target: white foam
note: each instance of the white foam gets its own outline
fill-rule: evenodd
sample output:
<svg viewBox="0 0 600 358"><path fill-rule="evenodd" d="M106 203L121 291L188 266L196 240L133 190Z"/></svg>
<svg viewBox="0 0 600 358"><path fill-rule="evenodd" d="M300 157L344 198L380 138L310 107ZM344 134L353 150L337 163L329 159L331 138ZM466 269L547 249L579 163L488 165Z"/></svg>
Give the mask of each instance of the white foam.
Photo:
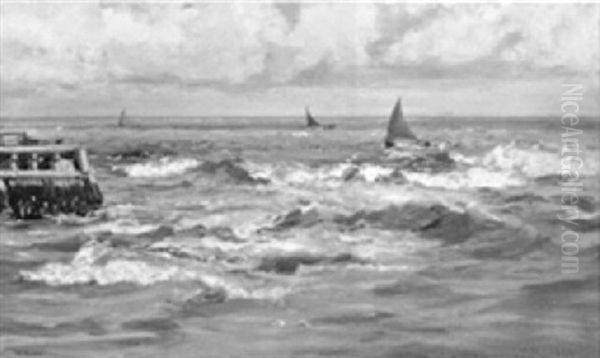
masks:
<svg viewBox="0 0 600 358"><path fill-rule="evenodd" d="M468 165L472 165L476 164L478 159L476 157L468 156L458 152L450 152L450 156L455 162Z"/></svg>
<svg viewBox="0 0 600 358"><path fill-rule="evenodd" d="M535 146L528 148L519 148L513 143L506 145L499 145L495 147L482 158L481 162L484 166L493 170L497 170L520 173L530 178L538 177L560 173L560 158L557 154L544 151Z"/></svg>
<svg viewBox="0 0 600 358"><path fill-rule="evenodd" d="M196 278L193 273L186 271L182 271L175 267L154 267L143 261L117 259L109 261L104 266L51 263L36 271L30 271L22 272L22 275L25 279L35 281L42 281L49 285L69 285L94 283L100 285L107 285L119 283L133 283L141 285L149 285L157 282L170 280L174 279L179 280L192 279Z"/></svg>
<svg viewBox="0 0 600 358"><path fill-rule="evenodd" d="M173 176L182 174L191 169L198 167L200 163L195 158L175 158L165 157L157 161L153 161L142 163L138 163L127 165L116 166L112 169L124 172L127 176L135 178L159 178Z"/></svg>
<svg viewBox="0 0 600 358"><path fill-rule="evenodd" d="M201 247L212 250L216 250L224 252L232 252L243 249L248 245L244 242L231 242L220 240L216 238L212 237L205 237L201 242Z"/></svg>
<svg viewBox="0 0 600 358"><path fill-rule="evenodd" d="M251 175L256 178L263 178L268 179L275 184L291 184L295 185L304 184L327 183L340 177L344 168L336 166L325 166L316 168L307 166L299 163L291 164L264 164L248 163L248 169Z"/></svg>
<svg viewBox="0 0 600 358"><path fill-rule="evenodd" d="M349 264L345 266L345 270L365 271L386 272L398 272L415 271L420 267L412 265L396 265L386 264L388 265L382 264Z"/></svg>
<svg viewBox="0 0 600 358"><path fill-rule="evenodd" d="M116 205L111 205L104 208L102 212L107 219L115 219L121 217L130 217L136 207L131 204L114 204Z"/></svg>
<svg viewBox="0 0 600 358"><path fill-rule="evenodd" d="M250 289L242 287L226 281L222 278L217 276L205 276L202 282L212 288L223 289L226 293L228 299L256 299L279 300L290 292L292 289L281 287L272 287L252 288Z"/></svg>
<svg viewBox="0 0 600 358"><path fill-rule="evenodd" d="M555 153L547 151L537 145L523 148L513 143L503 145L498 145L482 156L471 156L452 151L451 156L458 164L458 168L451 171L433 174L419 172L401 171L409 181L428 187L436 187L452 189L489 187L494 188L513 187L526 185L529 179L560 173L560 157ZM253 176L269 179L274 184L295 186L306 185L341 186L348 174L352 174L352 179L369 183L380 181L389 177L394 174L395 169L393 165L384 165L364 163L357 165L349 163L343 163L313 167L298 163L263 164L249 163L249 169ZM389 151L388 156L405 156L410 155L408 151ZM588 164L587 170L593 172L594 168Z"/></svg>
<svg viewBox="0 0 600 358"><path fill-rule="evenodd" d="M467 169L432 174L422 173L404 172L405 176L409 181L428 187L437 187L450 189L473 188L487 187L492 188L517 187L526 185L529 179L560 173L560 157L555 153L544 151L538 144L526 148L518 147L516 143L512 142L506 145L498 145L481 157L466 156L460 153L452 153L452 158L458 163L466 165Z"/></svg>
<svg viewBox="0 0 600 358"><path fill-rule="evenodd" d="M394 172L394 168L372 164L355 165L348 163L342 163L317 167L311 167L300 163L290 164L263 164L249 163L248 168L253 177L269 179L275 184L302 185L308 184L315 185L332 185L341 184L346 174L349 170L356 169L357 171L353 178L369 182L374 182L390 176Z"/></svg>
<svg viewBox="0 0 600 358"><path fill-rule="evenodd" d="M381 179L388 177L394 172L395 169L376 165L362 165L359 170L360 170L359 175L367 182L374 182Z"/></svg>
<svg viewBox="0 0 600 358"><path fill-rule="evenodd" d="M289 134L293 137L307 137L311 134L310 133L306 131L303 131L299 132L292 132Z"/></svg>
<svg viewBox="0 0 600 358"><path fill-rule="evenodd" d="M514 187L526 185L524 178L516 173L503 171L492 171L485 168L478 167L474 167L463 171L459 171L445 172L433 174L416 172L405 172L404 174L409 182L416 183L428 187L436 187L450 189L473 188L481 188L485 187L492 188L497 188Z"/></svg>
<svg viewBox="0 0 600 358"><path fill-rule="evenodd" d="M139 224L136 220L126 219L119 219L119 220L108 222L87 227L84 229L84 233L88 234L107 233L115 234L132 235L137 235L146 233L157 229L161 226L158 224Z"/></svg>
<svg viewBox="0 0 600 358"><path fill-rule="evenodd" d="M51 262L35 270L21 271L21 275L25 280L34 281L40 281L53 286L84 284L110 285L120 283L131 283L141 285L150 285L157 282L168 281L203 280L204 276L198 271L174 265L166 265L162 262L153 263L147 262L135 256L133 252L116 251L105 244L92 241L83 246L69 263Z"/></svg>
<svg viewBox="0 0 600 358"><path fill-rule="evenodd" d="M121 251L111 248L107 245L93 241L83 246L70 263L51 262L35 270L20 271L20 275L24 280L42 282L51 286L57 286L91 284L103 286L124 283L146 286L162 282L197 281L202 288L195 295L201 295L207 292L222 291L227 299L261 299L276 300L280 299L288 293L291 289L280 287L260 287L250 288L215 274L208 273L197 265L180 263L176 260L161 259L159 255L150 256L139 256L132 252Z"/></svg>

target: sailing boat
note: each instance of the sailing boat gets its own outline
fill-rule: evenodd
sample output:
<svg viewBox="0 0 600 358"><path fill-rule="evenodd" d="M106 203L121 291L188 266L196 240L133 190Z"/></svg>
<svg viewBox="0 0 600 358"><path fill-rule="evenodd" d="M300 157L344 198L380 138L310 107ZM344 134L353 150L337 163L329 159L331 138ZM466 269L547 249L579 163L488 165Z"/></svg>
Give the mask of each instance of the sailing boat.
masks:
<svg viewBox="0 0 600 358"><path fill-rule="evenodd" d="M307 127L312 128L316 128L318 127L323 129L326 130L334 129L335 128L335 124L331 124L323 125L323 126L318 122L316 120L311 114L308 106L305 106L305 112L307 123Z"/></svg>
<svg viewBox="0 0 600 358"><path fill-rule="evenodd" d="M434 146L429 141L418 138L409 127L403 116L401 98L398 98L392 111L388 125L387 134L384 141L385 149L394 149L387 152L387 159L400 163L403 167L418 171L424 170L431 171L435 171L446 170L454 167L455 163L447 149L446 143L442 142Z"/></svg>
<svg viewBox="0 0 600 358"><path fill-rule="evenodd" d="M311 114L308 106L305 106L305 112L307 123L307 127L319 127L320 125Z"/></svg>
<svg viewBox="0 0 600 358"><path fill-rule="evenodd" d="M126 114L126 108L123 108L120 114L118 124L119 127L123 127L125 126Z"/></svg>
<svg viewBox="0 0 600 358"><path fill-rule="evenodd" d="M394 147L396 141L418 141L418 139L414 133L410 129L408 125L403 116L401 97L400 99L399 97L393 109L389 119L387 133L384 144L386 148Z"/></svg>
<svg viewBox="0 0 600 358"><path fill-rule="evenodd" d="M457 165L446 148L445 142L434 145L427 140L419 139L409 127L403 116L401 98L398 98L391 113L388 124L387 133L384 140L385 150L381 153L360 153L355 153L349 162L356 165L348 168L342 176L345 181L351 180L358 174L360 174L360 167L355 166L365 163L375 163L379 164L383 162L387 166L393 166L394 170L389 180L399 179L406 180L402 178L402 171L406 170L416 172L438 172L452 170Z"/></svg>

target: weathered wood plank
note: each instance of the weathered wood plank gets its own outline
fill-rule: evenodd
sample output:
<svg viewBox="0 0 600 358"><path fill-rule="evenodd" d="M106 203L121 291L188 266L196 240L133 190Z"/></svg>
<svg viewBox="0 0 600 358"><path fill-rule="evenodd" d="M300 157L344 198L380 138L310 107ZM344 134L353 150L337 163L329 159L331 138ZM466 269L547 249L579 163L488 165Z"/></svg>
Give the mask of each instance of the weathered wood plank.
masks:
<svg viewBox="0 0 600 358"><path fill-rule="evenodd" d="M0 147L0 154L8 154L19 153L17 154L26 153L54 153L59 152L61 153L78 151L80 147L73 145L47 145L33 146L27 145L29 146L18 146L4 147Z"/></svg>
<svg viewBox="0 0 600 358"><path fill-rule="evenodd" d="M63 172L48 170L0 170L0 179L59 179L80 178L84 178L88 177L88 174L77 172Z"/></svg>

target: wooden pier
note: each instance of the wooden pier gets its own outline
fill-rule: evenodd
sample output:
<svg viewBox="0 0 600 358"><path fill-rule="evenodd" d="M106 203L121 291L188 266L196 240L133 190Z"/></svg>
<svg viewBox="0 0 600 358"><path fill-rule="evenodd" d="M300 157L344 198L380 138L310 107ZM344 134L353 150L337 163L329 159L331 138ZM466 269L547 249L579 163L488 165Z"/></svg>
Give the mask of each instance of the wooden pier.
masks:
<svg viewBox="0 0 600 358"><path fill-rule="evenodd" d="M102 194L92 172L85 149L76 145L50 144L44 146L42 141L29 138L26 133L16 132L0 132L0 180L2 184L0 188L0 211L5 207L11 207L16 218L38 218L48 214L69 213L84 215L97 208L102 204Z"/></svg>

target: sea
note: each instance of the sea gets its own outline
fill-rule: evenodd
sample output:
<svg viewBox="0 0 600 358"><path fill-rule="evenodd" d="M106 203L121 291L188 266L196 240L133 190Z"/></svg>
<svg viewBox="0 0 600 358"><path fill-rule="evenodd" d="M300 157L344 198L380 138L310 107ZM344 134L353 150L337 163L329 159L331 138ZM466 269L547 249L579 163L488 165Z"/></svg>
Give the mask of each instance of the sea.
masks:
<svg viewBox="0 0 600 358"><path fill-rule="evenodd" d="M430 117L408 118L415 134L449 150L456 166L442 170L398 167L383 147L387 118L383 117L322 117L320 123L335 125L335 129L307 129L301 117L129 117L122 128L115 117L1 118L0 130L25 130L37 138L59 138L85 146L104 196L104 206L87 217L67 215L24 221L14 220L6 209L0 216L0 356L5 357L370 357L409 358L424 357L597 357L599 352L600 206L600 120L584 117L568 136L558 117ZM571 162L578 157L571 179L578 191L567 191L562 173ZM577 147L575 152L563 152L567 136Z"/></svg>

